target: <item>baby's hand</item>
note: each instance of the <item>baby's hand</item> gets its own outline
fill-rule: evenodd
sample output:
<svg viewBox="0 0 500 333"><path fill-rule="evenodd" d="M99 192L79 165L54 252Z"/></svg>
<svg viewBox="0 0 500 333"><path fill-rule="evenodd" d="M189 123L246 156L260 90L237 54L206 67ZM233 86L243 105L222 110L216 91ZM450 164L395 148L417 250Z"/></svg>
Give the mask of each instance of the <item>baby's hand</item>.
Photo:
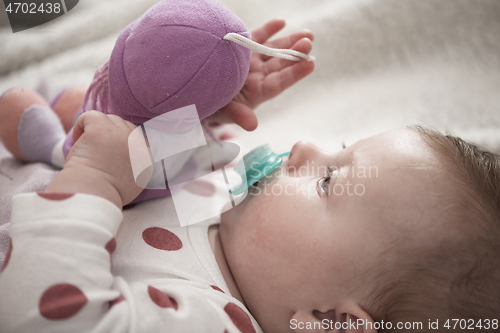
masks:
<svg viewBox="0 0 500 333"><path fill-rule="evenodd" d="M135 198L142 190L135 182L132 171L128 145L128 139L130 134L137 126L114 115L107 115L97 111L88 111L81 115L74 126L73 139L75 143L68 155L63 169L47 188L46 192L86 193L100 196L111 201L120 208Z"/></svg>
<svg viewBox="0 0 500 333"><path fill-rule="evenodd" d="M252 52L249 72L246 83L240 91L229 104L207 118L209 124L228 123L235 123L246 130L251 131L257 127L257 117L253 111L259 104L276 96L309 74L314 70L314 62L303 60L298 62L279 58L275 58ZM270 42L265 42L285 26L285 21L281 19L274 19L250 33L254 41L273 48L290 48L308 55L312 48L313 33L308 30L297 32Z"/></svg>

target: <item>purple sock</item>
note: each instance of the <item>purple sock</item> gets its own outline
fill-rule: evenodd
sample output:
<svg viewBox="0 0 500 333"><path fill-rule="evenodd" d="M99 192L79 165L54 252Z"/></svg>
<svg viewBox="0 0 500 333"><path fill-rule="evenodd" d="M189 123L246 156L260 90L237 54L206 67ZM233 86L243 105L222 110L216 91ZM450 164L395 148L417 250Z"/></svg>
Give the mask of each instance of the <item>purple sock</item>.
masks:
<svg viewBox="0 0 500 333"><path fill-rule="evenodd" d="M52 165L52 152L54 147L59 141L65 137L65 132L61 123L58 117L49 107L40 105L31 105L25 110L21 116L18 128L18 133L17 137L20 150L25 157L34 162L44 162Z"/></svg>

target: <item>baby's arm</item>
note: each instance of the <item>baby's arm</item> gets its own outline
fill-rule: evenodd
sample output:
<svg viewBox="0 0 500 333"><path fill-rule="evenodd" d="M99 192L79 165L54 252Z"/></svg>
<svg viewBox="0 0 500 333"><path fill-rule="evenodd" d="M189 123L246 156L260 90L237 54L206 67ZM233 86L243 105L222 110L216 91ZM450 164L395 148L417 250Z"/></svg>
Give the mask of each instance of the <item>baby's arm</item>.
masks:
<svg viewBox="0 0 500 333"><path fill-rule="evenodd" d="M251 324L246 312L234 303L232 298L206 285L192 281L188 283L167 278L143 279L131 282L111 274L111 254L116 246L116 235L122 221L121 207L136 196L142 190L134 183L128 153L128 136L135 126L117 117L91 111L80 117L75 128L75 144L69 155L64 168L43 193L28 193L17 195L13 198L11 227L10 231L11 247L0 277L0 332L199 332L204 331L233 332L242 318Z"/></svg>
<svg viewBox="0 0 500 333"><path fill-rule="evenodd" d="M132 199L142 190L134 184L128 156L128 136L135 126L115 116L107 116L99 112L90 111L79 118L75 128L74 138L76 143L63 169L43 193L29 193L18 195L13 198L11 227L10 231L11 247L0 276L0 332L7 332L66 332L89 331L107 315L110 302L120 297L122 293L113 286L115 280L110 270L110 255L116 245L115 236L122 220L121 206Z"/></svg>

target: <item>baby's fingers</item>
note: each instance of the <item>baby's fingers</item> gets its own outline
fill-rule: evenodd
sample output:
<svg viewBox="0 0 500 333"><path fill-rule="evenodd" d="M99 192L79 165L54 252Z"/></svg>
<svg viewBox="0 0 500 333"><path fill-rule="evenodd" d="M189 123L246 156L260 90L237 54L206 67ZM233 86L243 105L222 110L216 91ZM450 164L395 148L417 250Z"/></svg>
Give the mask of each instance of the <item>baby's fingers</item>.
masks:
<svg viewBox="0 0 500 333"><path fill-rule="evenodd" d="M92 110L93 111L88 111L79 116L77 120L73 129L73 137L72 135L73 143L77 141L85 131L88 126L92 124L104 122L110 122L107 116L101 112Z"/></svg>
<svg viewBox="0 0 500 333"><path fill-rule="evenodd" d="M302 60L298 62L297 61L289 60L284 59L275 57L270 59L264 63L264 74L268 75L267 74L280 71L290 66L296 66L300 63L305 62L313 63L309 61ZM310 53L312 49L312 42L307 38L303 38L298 41L293 45L292 49L306 54ZM315 68L313 64L303 65L302 66Z"/></svg>
<svg viewBox="0 0 500 333"><path fill-rule="evenodd" d="M295 45L301 40L306 38L311 41L315 40L314 39L314 34L309 29L304 29L304 30L297 32L291 34L277 39L266 43L264 45L272 48L283 49L288 49L292 48L292 49L296 50ZM260 58L265 61L273 57L269 56L260 54ZM300 50L300 52L307 53L301 50Z"/></svg>
<svg viewBox="0 0 500 333"><path fill-rule="evenodd" d="M285 21L282 19L274 19L263 25L263 26L256 29L251 32L252 40L256 42L261 44L265 42L272 36L282 29L285 25Z"/></svg>
<svg viewBox="0 0 500 333"><path fill-rule="evenodd" d="M128 133L136 128L136 126L129 122L124 120L118 116L114 115L107 115L101 112L92 110L83 113L77 120L73 130L73 141L76 142L90 125L99 125L104 132L107 126L116 126L123 129L127 130Z"/></svg>
<svg viewBox="0 0 500 333"><path fill-rule="evenodd" d="M110 121L117 126L121 128L126 129L134 130L137 126L130 122L125 120L120 117L116 115L112 115L108 114L107 116Z"/></svg>
<svg viewBox="0 0 500 333"><path fill-rule="evenodd" d="M275 60L275 70L267 75L263 83L262 91L266 92L266 99L269 99L279 94L314 71L315 65L313 61L308 61L304 60L297 62L281 59L273 59L268 61L268 64Z"/></svg>
<svg viewBox="0 0 500 333"><path fill-rule="evenodd" d="M282 48L286 49L290 48L294 45L300 40L304 38L306 38L312 41L314 40L314 35L310 30L306 29L305 30L297 32L291 34L277 39L269 42L265 44L266 46L274 48Z"/></svg>
<svg viewBox="0 0 500 333"><path fill-rule="evenodd" d="M251 108L244 104L233 100L227 105L215 113L207 119L211 123L233 123L241 127L247 131L252 131L256 129L258 124L257 118L255 114Z"/></svg>

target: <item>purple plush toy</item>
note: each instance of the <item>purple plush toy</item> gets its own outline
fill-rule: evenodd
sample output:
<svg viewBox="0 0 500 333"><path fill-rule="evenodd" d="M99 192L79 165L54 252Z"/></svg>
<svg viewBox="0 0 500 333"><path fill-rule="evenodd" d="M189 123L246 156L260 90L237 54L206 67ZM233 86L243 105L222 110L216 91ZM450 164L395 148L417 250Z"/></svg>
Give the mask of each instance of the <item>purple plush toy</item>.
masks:
<svg viewBox="0 0 500 333"><path fill-rule="evenodd" d="M250 35L241 19L216 0L163 0L151 8L146 13L126 27L117 40L109 61L98 69L81 105L71 105L74 101L81 100L78 90L72 90L70 94L61 94L49 106L41 96L33 92L29 99L23 98L23 91L12 91L9 96L6 91L0 98L0 138L8 150L16 157L25 161L42 161L61 168L72 145L73 124L81 113L91 109L113 114L138 125L167 112L194 104L201 121L229 103L242 88L248 75L251 50L268 55L293 60L312 59L308 55L292 50L273 49L250 41ZM144 190L135 202L169 194L168 190Z"/></svg>

